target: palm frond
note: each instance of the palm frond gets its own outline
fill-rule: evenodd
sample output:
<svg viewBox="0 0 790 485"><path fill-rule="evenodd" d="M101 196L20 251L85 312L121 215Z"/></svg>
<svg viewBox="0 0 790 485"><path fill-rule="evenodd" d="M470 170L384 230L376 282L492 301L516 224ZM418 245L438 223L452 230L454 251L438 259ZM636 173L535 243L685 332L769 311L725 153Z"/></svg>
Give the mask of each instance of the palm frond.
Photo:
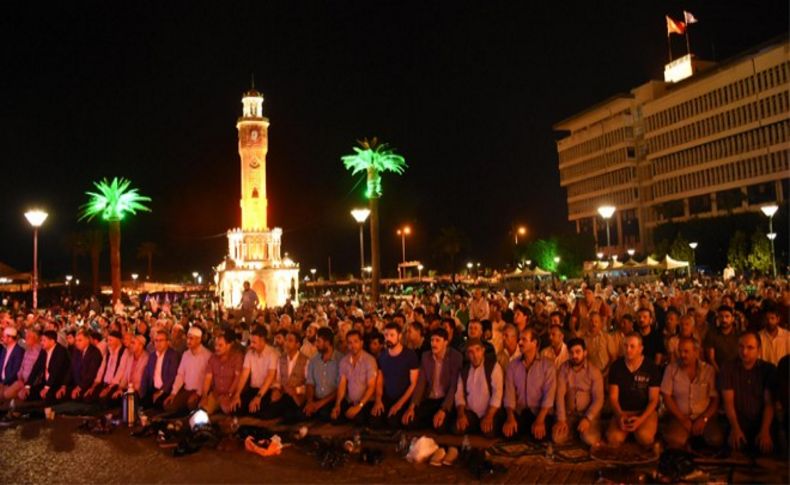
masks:
<svg viewBox="0 0 790 485"><path fill-rule="evenodd" d="M143 202L150 202L151 198L140 194L137 188L130 188L131 180L116 177L110 182L105 178L92 184L96 187L97 192L87 191L88 201L80 207L79 220L91 220L99 214L104 220L115 221L123 219L126 214L135 214L139 211L151 211Z"/></svg>

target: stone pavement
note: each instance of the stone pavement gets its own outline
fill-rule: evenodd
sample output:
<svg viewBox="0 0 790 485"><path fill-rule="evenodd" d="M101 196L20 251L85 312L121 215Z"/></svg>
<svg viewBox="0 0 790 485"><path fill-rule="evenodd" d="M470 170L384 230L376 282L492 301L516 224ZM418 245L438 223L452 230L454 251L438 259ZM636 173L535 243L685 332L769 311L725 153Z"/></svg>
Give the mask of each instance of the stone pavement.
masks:
<svg viewBox="0 0 790 485"><path fill-rule="evenodd" d="M363 464L351 459L345 466L332 470L321 468L316 458L296 448L285 448L280 456L263 458L246 452L240 447L232 451L205 449L187 457L173 458L171 449L160 449L152 438L134 438L129 436L128 428L119 428L109 435L93 435L77 429L81 419L58 416L55 421L33 421L0 430L0 483L315 483L327 482L362 483L478 483L463 462L454 466L434 467L427 464L414 465L395 455L394 444L385 448L385 460L378 466ZM607 468L596 461L579 464L549 463L541 456L531 456L507 460L506 472L482 479L488 483L592 483L599 479L599 471ZM763 475L754 470L740 469L731 475L736 481L751 483L755 481L787 483L787 470L777 475L775 470ZM328 435L350 435L350 428L322 425L311 427L311 434ZM623 470L624 481L633 482L650 471L650 466ZM443 445L460 445L460 437L443 435L436 438ZM472 445L479 447L489 446L492 442L473 436Z"/></svg>

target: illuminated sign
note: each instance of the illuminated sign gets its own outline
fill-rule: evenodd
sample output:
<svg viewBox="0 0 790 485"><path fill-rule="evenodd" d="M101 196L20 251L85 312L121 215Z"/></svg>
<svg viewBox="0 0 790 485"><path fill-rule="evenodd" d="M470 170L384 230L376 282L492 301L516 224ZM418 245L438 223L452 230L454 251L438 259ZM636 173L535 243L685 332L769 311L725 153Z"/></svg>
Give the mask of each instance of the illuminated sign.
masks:
<svg viewBox="0 0 790 485"><path fill-rule="evenodd" d="M690 54L688 54L673 61L665 65L664 76L665 82L670 82L675 83L692 76L694 71L693 69L692 58Z"/></svg>

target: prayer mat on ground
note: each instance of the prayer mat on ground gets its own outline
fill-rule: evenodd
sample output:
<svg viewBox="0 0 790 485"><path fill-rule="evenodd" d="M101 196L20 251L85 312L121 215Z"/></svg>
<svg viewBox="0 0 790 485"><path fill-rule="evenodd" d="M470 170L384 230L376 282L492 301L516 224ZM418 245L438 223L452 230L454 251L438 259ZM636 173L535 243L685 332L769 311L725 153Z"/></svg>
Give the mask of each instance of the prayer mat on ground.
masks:
<svg viewBox="0 0 790 485"><path fill-rule="evenodd" d="M83 417L93 417L103 414L103 409L99 406L90 404L75 402L66 402L52 406L52 409L55 411L56 415Z"/></svg>
<svg viewBox="0 0 790 485"><path fill-rule="evenodd" d="M490 447L486 450L489 455L513 458L534 455L541 455L545 453L545 449L543 445L537 443L527 442L500 442Z"/></svg>
<svg viewBox="0 0 790 485"><path fill-rule="evenodd" d="M658 455L652 448L647 450L635 443L625 443L616 448L605 445L596 446L591 449L590 454L592 459L608 464L617 465L638 465L654 463L658 460Z"/></svg>

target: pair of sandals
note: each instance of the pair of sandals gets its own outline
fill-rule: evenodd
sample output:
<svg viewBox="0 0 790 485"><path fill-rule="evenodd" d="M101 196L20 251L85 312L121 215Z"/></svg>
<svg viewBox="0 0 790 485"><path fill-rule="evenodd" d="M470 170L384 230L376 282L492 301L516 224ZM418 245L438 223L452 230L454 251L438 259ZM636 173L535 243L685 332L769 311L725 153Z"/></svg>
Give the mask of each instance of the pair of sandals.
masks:
<svg viewBox="0 0 790 485"><path fill-rule="evenodd" d="M453 464L458 457L459 453L458 447L452 446L446 450L440 446L431 456L430 461L430 465L439 467L444 465L449 466Z"/></svg>

